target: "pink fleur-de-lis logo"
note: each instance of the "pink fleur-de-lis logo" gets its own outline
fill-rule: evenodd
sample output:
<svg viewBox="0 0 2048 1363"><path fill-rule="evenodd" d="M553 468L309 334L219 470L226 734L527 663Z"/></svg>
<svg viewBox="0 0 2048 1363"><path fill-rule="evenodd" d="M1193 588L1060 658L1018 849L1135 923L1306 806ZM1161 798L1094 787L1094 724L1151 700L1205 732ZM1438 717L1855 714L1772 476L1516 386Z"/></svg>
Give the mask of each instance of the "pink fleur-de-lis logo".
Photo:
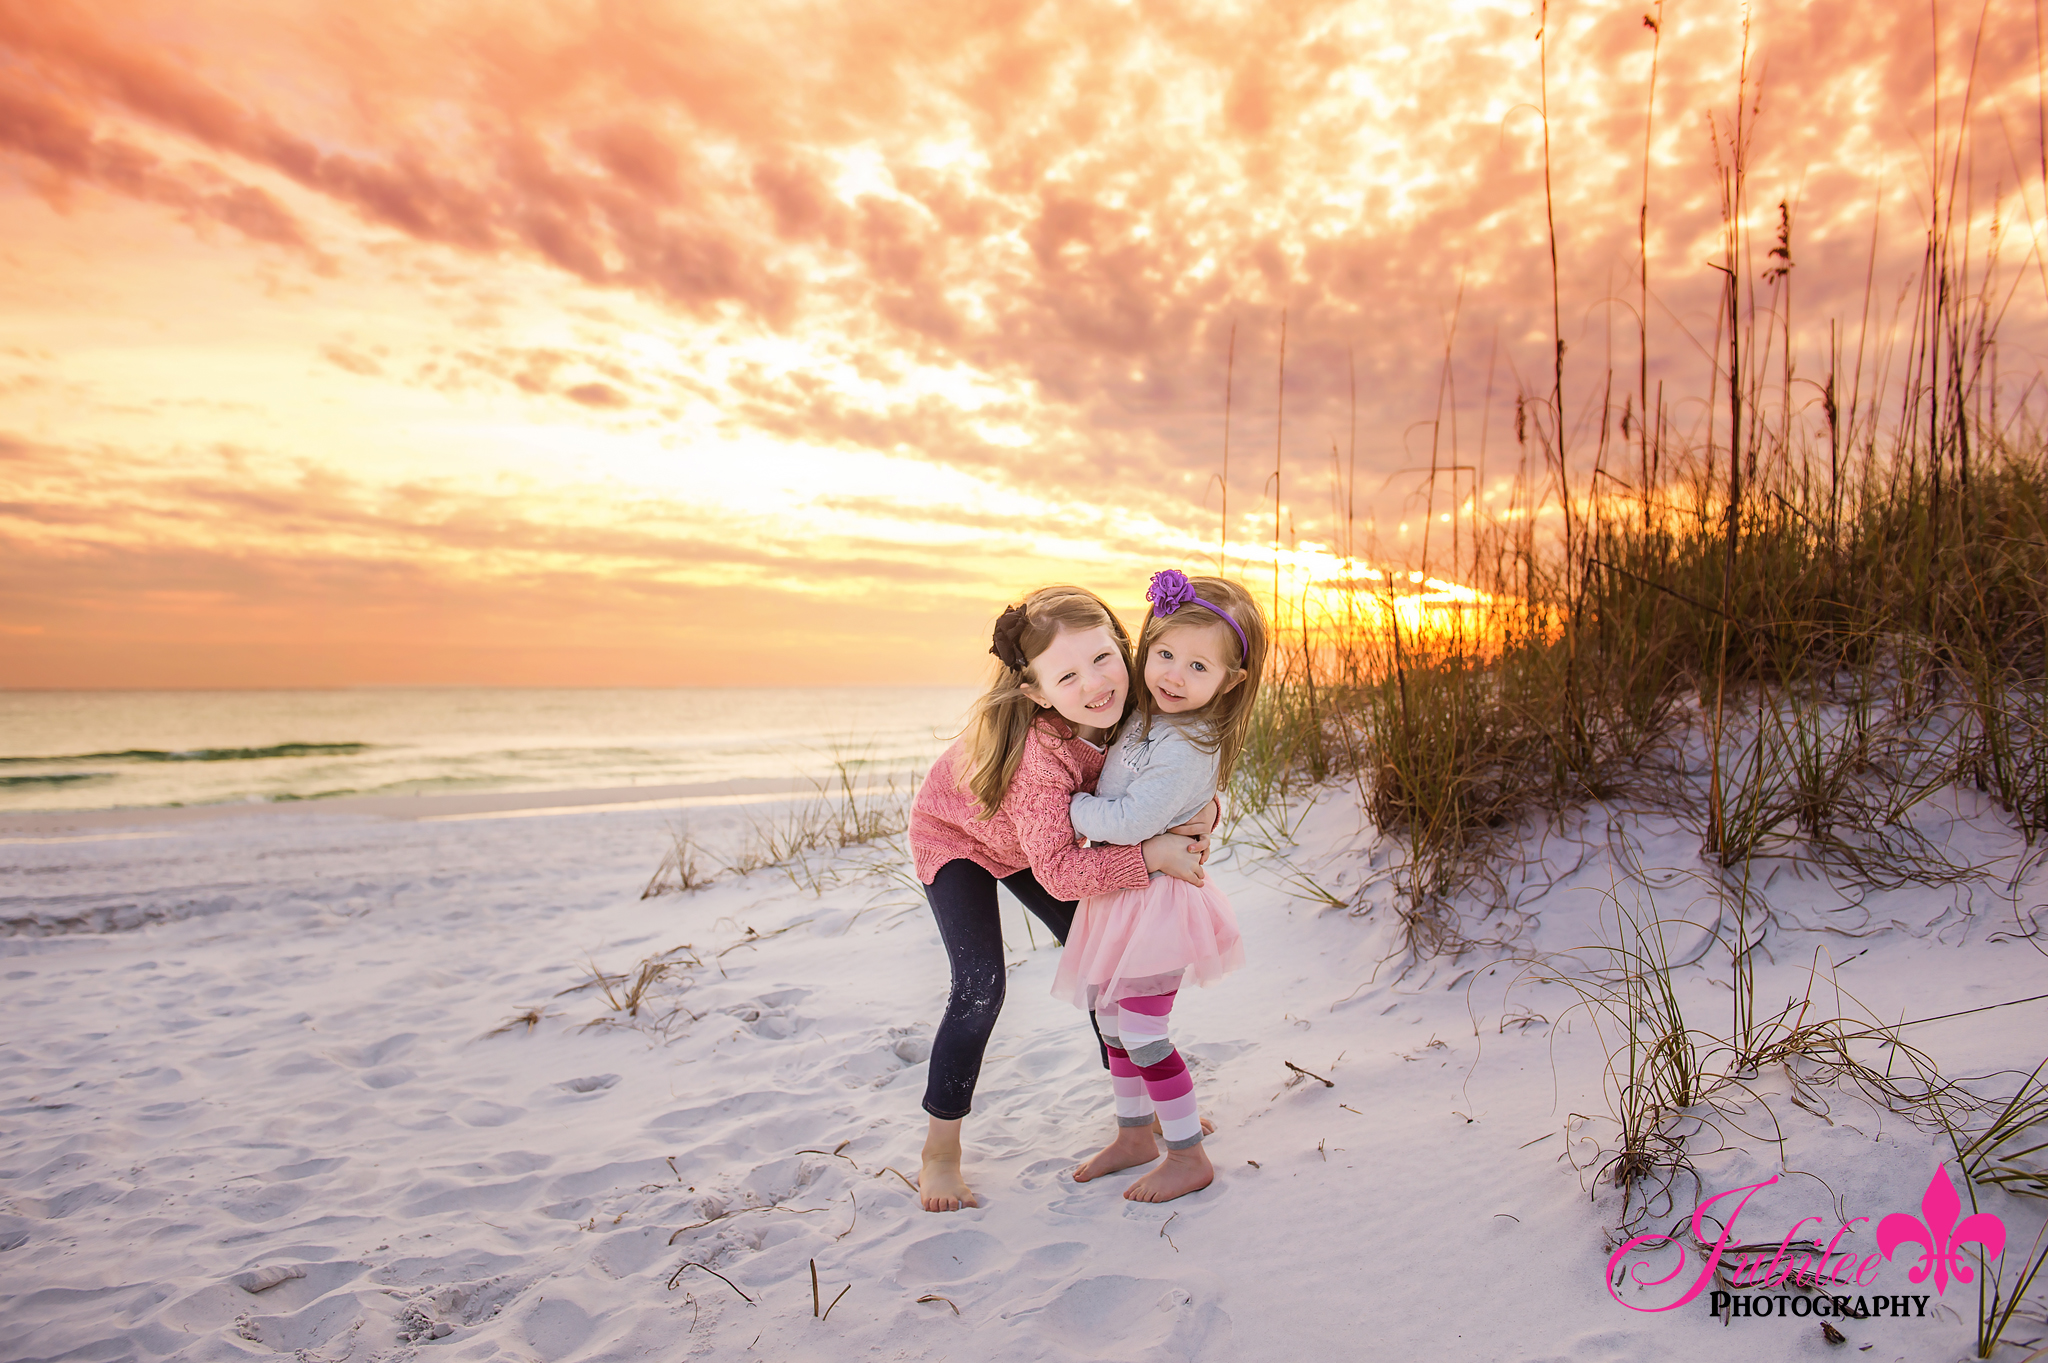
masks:
<svg viewBox="0 0 2048 1363"><path fill-rule="evenodd" d="M1920 1205L1925 1221L1905 1213L1888 1214L1877 1227L1876 1242L1888 1262L1896 1249L1909 1241L1925 1247L1921 1262L1909 1272L1909 1281L1918 1285L1932 1276L1938 1295L1944 1294L1950 1276L1963 1285L1973 1281L1973 1274L1963 1259L1960 1246L1968 1241L1982 1245L1987 1259L2002 1254L2006 1231L2000 1217L1976 1212L1956 1223L1961 1203L1944 1163L1931 1178Z"/></svg>

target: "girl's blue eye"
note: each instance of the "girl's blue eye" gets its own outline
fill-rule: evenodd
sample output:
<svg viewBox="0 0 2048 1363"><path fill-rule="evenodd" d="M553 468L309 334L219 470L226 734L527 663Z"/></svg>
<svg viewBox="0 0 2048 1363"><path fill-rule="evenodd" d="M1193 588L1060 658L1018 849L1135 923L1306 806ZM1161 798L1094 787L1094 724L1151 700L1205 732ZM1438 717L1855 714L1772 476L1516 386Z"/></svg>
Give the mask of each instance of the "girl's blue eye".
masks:
<svg viewBox="0 0 2048 1363"><path fill-rule="evenodd" d="M1196 662L1191 665L1192 670L1199 672L1206 671L1206 665Z"/></svg>

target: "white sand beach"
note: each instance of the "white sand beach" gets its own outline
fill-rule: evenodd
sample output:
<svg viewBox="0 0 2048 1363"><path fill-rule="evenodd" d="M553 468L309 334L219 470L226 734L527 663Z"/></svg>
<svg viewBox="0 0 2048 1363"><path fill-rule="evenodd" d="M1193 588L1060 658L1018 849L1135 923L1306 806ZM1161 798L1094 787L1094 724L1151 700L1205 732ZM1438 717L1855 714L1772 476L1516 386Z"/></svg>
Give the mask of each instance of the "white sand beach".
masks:
<svg viewBox="0 0 2048 1363"><path fill-rule="evenodd" d="M1368 833L1349 787L1331 786L1277 847L1225 844L1214 865L1244 924L1250 966L1212 989L1187 993L1173 1024L1215 1128L1216 1184L1170 1205L1123 1202L1133 1172L1082 1186L1065 1175L1110 1132L1110 1095L1084 1016L1048 996L1056 949L1004 899L1011 990L966 1131L977 1210L930 1215L914 1201L926 1048L947 991L945 959L900 845L862 847L643 901L673 809L558 793L509 801L313 806L0 819L0 1358L31 1360L753 1359L1488 1359L1963 1358L1972 1343L1976 1291L1953 1283L1917 1317L1832 1320L1848 1343L1831 1347L1815 1319L1710 1319L1705 1297L1665 1313L1626 1310L1605 1287L1622 1192L1594 1175L1614 1140L1607 1036L1567 988L1530 979L1536 958L1616 939L1615 902L1695 925L1668 935L1686 1004L1725 1029L1728 960L1703 937L1721 909L1698 876L1629 867L1699 868L1698 835L1669 819L1598 807L1526 834L1509 945L1404 968L1383 842ZM1772 915L1756 1003L1902 1021L2018 1000L2048 989L2041 944L2022 935L2045 890L2038 868L2007 890L2025 848L1977 795L1927 805L1949 854L1992 868L1957 886L1847 891L1791 863L1756 862ZM1841 1222L1916 1209L1947 1141L1836 1086L1797 1094L1782 1068L1760 1070L1691 1147L1704 1191L1682 1178L1655 1223L1681 1223L1704 1195L1781 1175L1742 1212L1741 1238L1771 1250L1802 1216ZM2033 1067L2048 1033L2048 1004L2033 1003L1917 1026L1906 1035L1954 1076ZM589 985L653 958L668 963L630 1016ZM700 836L730 834L755 804L691 807ZM2003 1198L2015 1260L2041 1220L2023 1199ZM1909 1248L1861 1291L1906 1294ZM1331 908L1288 888L1302 874L1359 908ZM2048 1334L2030 1306L2008 1341ZM1874 1255L1872 1220L1840 1243ZM1670 1290L1623 1286L1624 1300L1669 1301Z"/></svg>

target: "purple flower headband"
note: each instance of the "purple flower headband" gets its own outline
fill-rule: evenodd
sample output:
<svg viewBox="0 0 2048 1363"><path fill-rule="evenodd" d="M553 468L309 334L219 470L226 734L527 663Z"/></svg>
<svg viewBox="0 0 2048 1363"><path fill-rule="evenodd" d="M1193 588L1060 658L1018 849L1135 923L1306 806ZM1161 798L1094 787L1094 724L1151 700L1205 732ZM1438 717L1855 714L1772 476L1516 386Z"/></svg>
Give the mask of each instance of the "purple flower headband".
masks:
<svg viewBox="0 0 2048 1363"><path fill-rule="evenodd" d="M1230 615L1220 607L1196 595L1194 587L1185 574L1177 570L1169 569L1154 573L1146 594L1156 615L1163 617L1172 615L1184 606L1197 605L1208 609L1230 626L1240 640L1241 658L1248 664L1250 656L1249 644L1244 631Z"/></svg>

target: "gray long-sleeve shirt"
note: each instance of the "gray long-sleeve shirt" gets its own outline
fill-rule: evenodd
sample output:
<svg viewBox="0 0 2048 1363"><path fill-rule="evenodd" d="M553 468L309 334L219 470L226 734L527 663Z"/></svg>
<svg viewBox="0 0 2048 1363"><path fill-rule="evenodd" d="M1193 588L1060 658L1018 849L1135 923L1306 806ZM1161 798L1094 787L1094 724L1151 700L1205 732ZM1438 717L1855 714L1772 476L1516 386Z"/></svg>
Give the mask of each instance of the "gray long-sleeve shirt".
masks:
<svg viewBox="0 0 2048 1363"><path fill-rule="evenodd" d="M1109 750L1094 794L1077 793L1071 799L1071 822L1076 832L1095 843L1136 844L1176 826L1200 812L1217 792L1218 755L1201 751L1191 740L1188 725L1163 716L1153 716L1148 733L1141 739L1137 722L1127 727Z"/></svg>

